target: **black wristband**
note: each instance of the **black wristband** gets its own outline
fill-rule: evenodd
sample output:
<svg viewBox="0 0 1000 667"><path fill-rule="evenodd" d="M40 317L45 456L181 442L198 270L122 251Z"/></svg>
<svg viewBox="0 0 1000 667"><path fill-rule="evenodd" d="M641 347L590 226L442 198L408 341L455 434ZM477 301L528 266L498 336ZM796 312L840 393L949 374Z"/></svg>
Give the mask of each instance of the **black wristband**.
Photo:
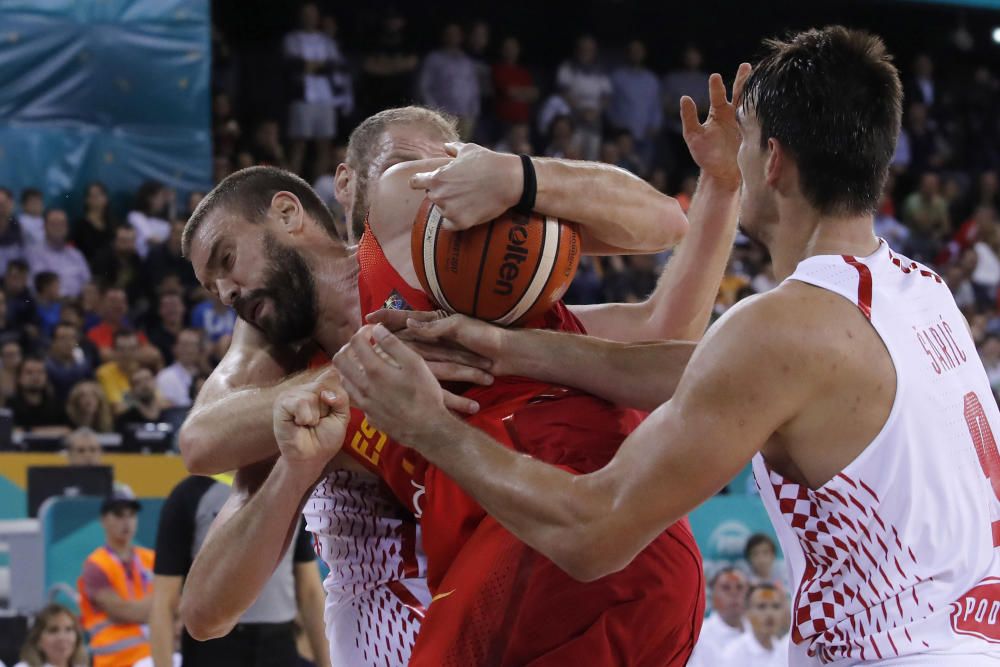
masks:
<svg viewBox="0 0 1000 667"><path fill-rule="evenodd" d="M535 170L530 157L523 154L519 156L521 160L523 171L523 190L519 201L514 210L525 215L529 215L534 208L537 192L537 182Z"/></svg>

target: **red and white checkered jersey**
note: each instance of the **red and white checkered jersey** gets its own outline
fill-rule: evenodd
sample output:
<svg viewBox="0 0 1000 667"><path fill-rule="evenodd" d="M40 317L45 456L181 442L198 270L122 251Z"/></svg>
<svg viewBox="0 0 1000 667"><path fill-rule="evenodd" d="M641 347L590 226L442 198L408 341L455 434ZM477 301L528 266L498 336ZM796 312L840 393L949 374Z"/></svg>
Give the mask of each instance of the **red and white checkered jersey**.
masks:
<svg viewBox="0 0 1000 667"><path fill-rule="evenodd" d="M896 371L896 394L888 419L874 441L835 477L816 490L793 483L771 470L760 453L753 459L754 475L791 569L793 586L790 664L983 665L1000 665L1000 456L994 434L1000 433L1000 415L972 337L947 285L933 271L893 252L883 240L878 250L868 257L816 256L803 260L790 278L834 292L855 303L884 342Z"/></svg>
<svg viewBox="0 0 1000 667"><path fill-rule="evenodd" d="M401 510L386 487L376 478L367 474L337 470L320 482L303 508L307 529L313 533L317 552L331 570L324 582L326 593L325 621L332 665L405 667L409 662L410 654L426 608L431 598L426 585L426 560L421 550L419 526Z"/></svg>

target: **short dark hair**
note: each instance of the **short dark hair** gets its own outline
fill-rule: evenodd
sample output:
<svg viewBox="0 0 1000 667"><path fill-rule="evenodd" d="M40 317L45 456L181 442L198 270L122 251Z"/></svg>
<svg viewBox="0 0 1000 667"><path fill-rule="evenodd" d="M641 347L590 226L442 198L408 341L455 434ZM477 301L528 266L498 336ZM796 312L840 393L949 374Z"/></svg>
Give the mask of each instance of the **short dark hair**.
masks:
<svg viewBox="0 0 1000 667"><path fill-rule="evenodd" d="M35 275L34 284L36 294L39 294L53 284L59 281L59 277L56 273L48 271L42 271Z"/></svg>
<svg viewBox="0 0 1000 667"><path fill-rule="evenodd" d="M745 546L744 553L744 558L749 560L750 552L755 548L761 544L766 544L770 546L772 553L777 554L776 546L773 540L768 535L761 533L755 533L749 538Z"/></svg>
<svg viewBox="0 0 1000 667"><path fill-rule="evenodd" d="M149 180L142 183L136 193L135 201L136 205L136 209L147 215L155 213L152 209L152 201L155 196L166 187L163 183L155 180Z"/></svg>
<svg viewBox="0 0 1000 667"><path fill-rule="evenodd" d="M306 212L322 226L332 238L340 240L333 215L320 197L306 181L291 172L273 166L253 166L238 171L226 177L203 198L187 222L182 237L182 255L189 257L191 242L204 220L218 210L231 207L236 209L251 223L260 222L276 193L283 191L290 192L298 198Z"/></svg>
<svg viewBox="0 0 1000 667"><path fill-rule="evenodd" d="M127 337L138 337L138 333L135 330L128 327L121 327L115 331L113 335L113 344L117 343L119 339Z"/></svg>
<svg viewBox="0 0 1000 667"><path fill-rule="evenodd" d="M20 200L23 206L30 198L35 197L43 199L43 194L39 189L31 187L27 187L22 190Z"/></svg>
<svg viewBox="0 0 1000 667"><path fill-rule="evenodd" d="M869 33L840 26L831 26L764 41L767 53L755 67L746 84L742 105L745 112L752 109L760 123L762 149L772 137L788 151L798 165L804 197L823 215L855 215L874 212L887 176L900 128L902 93L898 72L881 38Z"/></svg>
<svg viewBox="0 0 1000 667"><path fill-rule="evenodd" d="M6 272L10 272L11 269L17 270L26 273L28 273L30 269L29 264L24 259L16 258L12 259L7 263Z"/></svg>

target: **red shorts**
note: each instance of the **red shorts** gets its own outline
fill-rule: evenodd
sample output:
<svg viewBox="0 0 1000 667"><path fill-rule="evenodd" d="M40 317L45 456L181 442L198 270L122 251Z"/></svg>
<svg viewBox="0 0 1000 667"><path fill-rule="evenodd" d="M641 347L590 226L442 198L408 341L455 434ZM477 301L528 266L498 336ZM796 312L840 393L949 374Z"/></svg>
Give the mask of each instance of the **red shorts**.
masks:
<svg viewBox="0 0 1000 667"><path fill-rule="evenodd" d="M562 666L567 665L685 665L700 630L705 604L702 562L686 519L670 527L622 571L588 584L576 581L502 527L437 468L427 470L422 529L429 562L428 582L435 597L422 623L410 664L419 666L514 665ZM578 394L522 404L501 420L487 408L471 422L507 446L578 474L592 471L606 465L626 435L641 421L641 414L620 410L592 397Z"/></svg>

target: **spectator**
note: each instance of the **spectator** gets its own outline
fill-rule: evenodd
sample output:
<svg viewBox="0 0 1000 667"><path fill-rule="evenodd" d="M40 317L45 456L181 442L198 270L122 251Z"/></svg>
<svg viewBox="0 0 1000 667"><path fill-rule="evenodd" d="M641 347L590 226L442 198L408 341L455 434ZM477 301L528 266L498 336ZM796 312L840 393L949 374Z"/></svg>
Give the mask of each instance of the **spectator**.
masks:
<svg viewBox="0 0 1000 667"><path fill-rule="evenodd" d="M193 329L184 329L178 333L174 347L175 361L157 374L156 384L161 396L173 406L182 407L189 407L193 400L192 392L194 379L202 373L201 363L202 359L202 336L200 331Z"/></svg>
<svg viewBox="0 0 1000 667"><path fill-rule="evenodd" d="M42 271L35 275L34 284L36 297L35 302L36 314L35 319L39 325L42 336L47 340L51 338L55 326L61 319L62 304L60 298L61 281L58 274L48 271Z"/></svg>
<svg viewBox="0 0 1000 667"><path fill-rule="evenodd" d="M87 332L87 337L98 349L104 359L110 358L110 352L115 343L116 332L124 328L131 331L131 324L128 317L128 300L124 291L116 287L108 287L103 291L101 303L101 322ZM137 333L133 331L142 345L148 343L146 336L141 332Z"/></svg>
<svg viewBox="0 0 1000 667"><path fill-rule="evenodd" d="M27 262L22 259L13 259L7 263L4 278L4 291L6 296L8 320L13 325L22 329L28 326L34 327L36 323L35 316L36 310L34 300L28 287L29 267Z"/></svg>
<svg viewBox="0 0 1000 667"><path fill-rule="evenodd" d="M466 52L474 65L480 97L480 121L477 125L477 136L481 137L480 143L490 142L497 133L495 119L492 115L492 99L494 95L492 80L492 68L489 62L490 58L489 53L491 30L490 24L484 20L480 19L472 22L465 34L466 40Z"/></svg>
<svg viewBox="0 0 1000 667"><path fill-rule="evenodd" d="M768 535L761 533L756 533L749 538L744 549L744 556L749 567L749 584L770 584L787 591L787 587L779 572L774 571L777 555L777 550L774 542Z"/></svg>
<svg viewBox="0 0 1000 667"><path fill-rule="evenodd" d="M149 285L142 279L147 276L143 270L143 264L136 247L137 234L135 229L127 225L117 227L114 231L114 239L112 244L104 248L97 256L95 263L97 270L96 274L102 287L112 287L124 289L130 301L135 302L139 300ZM150 251L150 257L157 251L157 246Z"/></svg>
<svg viewBox="0 0 1000 667"><path fill-rule="evenodd" d="M84 330L84 318L81 306L71 302L63 305L61 317L61 322L69 324L75 328L78 333L78 345L90 367L95 368L100 365L101 361L100 353L98 349L91 340L82 334ZM87 285L84 290L85 295L92 285Z"/></svg>
<svg viewBox="0 0 1000 667"><path fill-rule="evenodd" d="M251 155L253 165L265 165L274 166L284 169L288 169L288 163L280 137L280 130L278 122L274 120L268 119L258 123L253 133L251 140L243 149Z"/></svg>
<svg viewBox="0 0 1000 667"><path fill-rule="evenodd" d="M150 180L143 183L136 194L136 207L127 215L127 222L136 232L135 246L140 258L145 258L151 247L166 241L170 233L170 223L167 221L173 217L171 212L174 202L175 193L159 182Z"/></svg>
<svg viewBox="0 0 1000 667"><path fill-rule="evenodd" d="M224 304L216 298L211 297L204 300L193 308L191 315L191 326L204 331L209 340L213 343L219 341L222 337L231 336L235 325L236 317L235 311Z"/></svg>
<svg viewBox="0 0 1000 667"><path fill-rule="evenodd" d="M977 210L974 218L977 230L976 234L977 239L973 247L977 257L975 268L970 277L977 299L978 304L983 307L991 307L996 301L998 284L1000 286L1000 228L997 221L997 213L995 209L989 206L982 206Z"/></svg>
<svg viewBox="0 0 1000 667"><path fill-rule="evenodd" d="M71 610L59 604L49 604L36 615L27 636L20 654L21 661L13 667L88 667L89 663L83 631L78 620Z"/></svg>
<svg viewBox="0 0 1000 667"><path fill-rule="evenodd" d="M480 91L475 64L462 50L463 35L461 27L456 23L447 23L442 32L442 47L426 56L421 69L418 86L422 104L448 113L458 118L458 130L462 140L469 140L473 135L480 111Z"/></svg>
<svg viewBox="0 0 1000 667"><path fill-rule="evenodd" d="M16 341L10 340L3 343L0 347L0 396L5 404L14 396L17 390L17 371L23 361L23 352L21 344Z"/></svg>
<svg viewBox="0 0 1000 667"><path fill-rule="evenodd" d="M996 335L987 335L980 348L980 354L991 385L995 394L1000 386L1000 338Z"/></svg>
<svg viewBox="0 0 1000 667"><path fill-rule="evenodd" d="M160 352L166 364L171 365L174 361L173 350L179 334L184 327L185 321L185 303L178 292L165 292L159 296L158 323L148 329L148 337L150 341Z"/></svg>
<svg viewBox="0 0 1000 667"><path fill-rule="evenodd" d="M105 186L101 183L94 181L87 186L84 212L83 216L74 222L71 238L74 244L91 263L91 272L96 272L100 267L93 261L98 257L101 250L112 245L117 222L111 215L108 193Z"/></svg>
<svg viewBox="0 0 1000 667"><path fill-rule="evenodd" d="M569 115L555 117L550 126L549 142L545 152L546 157L552 157L570 159L578 159L583 156L573 122Z"/></svg>
<svg viewBox="0 0 1000 667"><path fill-rule="evenodd" d="M934 108L939 102L937 88L933 76L934 65L930 57L925 54L920 54L915 59L913 68L914 74L905 87L906 91L906 99L922 104L929 110Z"/></svg>
<svg viewBox="0 0 1000 667"><path fill-rule="evenodd" d="M895 218L886 205L889 200L888 190L883 190L879 202L879 207L875 214L874 223L875 235L886 240L890 247L898 250L906 247L910 234L909 229Z"/></svg>
<svg viewBox="0 0 1000 667"><path fill-rule="evenodd" d="M105 395L115 414L120 414L126 410L125 398L131 387L131 376L139 368L139 339L134 330L122 328L115 332L113 346L112 359L96 369L96 378L103 390Z"/></svg>
<svg viewBox="0 0 1000 667"><path fill-rule="evenodd" d="M703 57L700 49L693 45L688 45L683 51L681 67L670 71L663 77L662 86L665 125L669 133L667 138L672 157L680 157L683 161L682 166L686 166L689 154L683 141L680 117L680 99L684 96L690 96L695 103L700 118L704 118L709 108L708 89L706 83L709 75L703 68Z"/></svg>
<svg viewBox="0 0 1000 667"><path fill-rule="evenodd" d="M73 387L79 382L93 377L93 370L83 351L79 348L79 331L77 327L67 322L60 322L54 329L52 340L45 362L46 371L51 382L56 396L59 401L66 401Z"/></svg>
<svg viewBox="0 0 1000 667"><path fill-rule="evenodd" d="M146 267L150 285L160 289L164 280L169 276L176 276L180 281L181 287L186 294L196 289L199 285L191 264L181 253L181 238L185 224L184 220L175 220L171 225L171 233L167 242L151 250L147 258Z"/></svg>
<svg viewBox="0 0 1000 667"><path fill-rule="evenodd" d="M557 72L557 86L570 106L576 127L577 139L584 159L594 160L598 157L602 134L602 115L611 93L611 80L597 62L597 44L592 36L585 35L578 37L574 58L561 64Z"/></svg>
<svg viewBox="0 0 1000 667"><path fill-rule="evenodd" d="M13 193L7 188L0 186L0 270L5 272L9 261L16 259L24 260L25 245L20 226L14 216L14 200Z"/></svg>
<svg viewBox="0 0 1000 667"><path fill-rule="evenodd" d="M627 65L616 68L611 75L612 93L608 113L608 119L612 125L620 130L627 130L633 139L643 163L652 164L656 141L662 125L662 113L660 83L652 71L645 66L646 46L641 40L631 40L627 50Z"/></svg>
<svg viewBox="0 0 1000 667"><path fill-rule="evenodd" d="M34 275L44 271L50 271L59 275L61 287L61 296L75 298L79 296L83 285L91 279L90 269L85 258L79 250L67 244L69 230L67 215L60 209L50 209L45 212L44 233L44 242L29 247L26 252L28 262Z"/></svg>
<svg viewBox="0 0 1000 667"><path fill-rule="evenodd" d="M317 570L311 536L300 525L294 545L290 545L254 604L239 618L239 627L223 637L205 642L194 641L185 631L182 635L181 646L184 667L242 667L246 665L295 665L298 661L291 621L299 613L318 667L330 667L329 652L324 633L323 617L324 595ZM177 611L184 580L215 516L221 511L230 493L229 485L217 479L192 476L183 480L171 491L162 508L158 527L153 599L150 626L154 658L158 664L167 664L172 648L173 629L178 617Z"/></svg>
<svg viewBox="0 0 1000 667"><path fill-rule="evenodd" d="M67 413L72 426L76 428L84 427L89 428L99 433L112 433L114 425L111 407L100 385L91 381L83 381L74 386L69 395L66 404Z"/></svg>
<svg viewBox="0 0 1000 667"><path fill-rule="evenodd" d="M711 611L703 626L688 667L715 667L722 664L721 657L729 645L743 635L745 627L743 617L746 608L748 585L745 575L738 569L730 566L722 569L713 576L709 584Z"/></svg>
<svg viewBox="0 0 1000 667"><path fill-rule="evenodd" d="M914 173L921 173L931 169L939 169L944 166L949 156L950 150L938 128L937 124L930 116L926 106L915 102L909 106L905 125L907 140L910 152L910 165L909 172Z"/></svg>
<svg viewBox="0 0 1000 667"><path fill-rule="evenodd" d="M495 147L496 152L501 152L517 154L526 154L530 155L534 154L531 142L529 125L524 123L518 123L510 126L503 139L500 140Z"/></svg>
<svg viewBox="0 0 1000 667"><path fill-rule="evenodd" d="M116 430L124 435L129 427L136 424L156 424L162 421L162 413L168 406L164 400L158 395L154 374L147 368L140 366L132 371L130 378L131 389L126 396L127 409L116 418Z"/></svg>
<svg viewBox="0 0 1000 667"><path fill-rule="evenodd" d="M779 638L779 634L786 611L784 594L771 584L761 583L751 586L746 596L747 602L747 617L750 627L750 632L745 632L731 642L722 652L721 659L717 664L721 667L783 667L788 665L788 640Z"/></svg>
<svg viewBox="0 0 1000 667"><path fill-rule="evenodd" d="M384 12L380 29L376 37L371 43L371 50L367 52L362 62L362 88L364 100L365 115L370 115L384 109L405 105L413 100L414 78L419 62L419 58L405 36L406 18L395 9L391 8Z"/></svg>
<svg viewBox="0 0 1000 667"><path fill-rule="evenodd" d="M21 193L21 213L18 217L18 222L21 228L23 239L26 245L41 243L44 239L44 222L43 218L44 204L44 199L41 191L35 188L24 188Z"/></svg>
<svg viewBox="0 0 1000 667"><path fill-rule="evenodd" d="M105 544L92 552L84 563L78 585L83 626L90 635L90 646L94 656L94 667L131 667L137 661L150 655L150 648L143 626L148 623L152 597L151 592L154 552L133 543L137 527L137 514L142 507L132 496L112 495L103 502L100 509L101 522L105 537Z"/></svg>
<svg viewBox="0 0 1000 667"><path fill-rule="evenodd" d="M22 330L18 327L10 322L7 313L7 300L6 295L3 290L0 290L0 344L9 341L23 342L24 336Z"/></svg>
<svg viewBox="0 0 1000 667"><path fill-rule="evenodd" d="M68 465L77 466L95 466L104 465L102 460L103 448L96 432L88 427L78 427L65 437L64 442ZM116 479L113 483L113 494L125 497L134 497L131 487Z"/></svg>
<svg viewBox="0 0 1000 667"><path fill-rule="evenodd" d="M501 59L492 68L492 81L495 97L495 107L494 112L499 122L506 126L530 123L533 104L538 100L539 92L531 72L519 62L521 47L517 37L509 36L503 40L501 47Z"/></svg>
<svg viewBox="0 0 1000 667"><path fill-rule="evenodd" d="M316 3L307 3L300 9L300 29L285 35L283 49L296 89L292 96L293 101L289 110L288 136L293 141L290 156L290 169L296 173L303 173L306 141L314 142L316 154L315 174L326 173L329 167L331 141L337 134L336 100L330 75L345 67L345 61L336 42L320 30L320 14Z"/></svg>
<svg viewBox="0 0 1000 667"><path fill-rule="evenodd" d="M647 172L647 162L645 157L637 150L635 142L630 132L626 130L622 130L618 134L615 140L615 145L617 149L619 157L615 164L621 168L641 177L645 176Z"/></svg>
<svg viewBox="0 0 1000 667"><path fill-rule="evenodd" d="M52 386L48 381L44 359L29 356L24 358L18 369L16 391L12 398L8 400L7 405L13 412L14 425L26 431L44 434L60 435L68 432L69 421L62 404L55 396Z"/></svg>
<svg viewBox="0 0 1000 667"><path fill-rule="evenodd" d="M947 202L941 194L939 177L935 173L929 172L922 175L919 190L908 196L903 204L903 218L910 230L909 250L918 261L931 262L942 244L944 238L950 231L950 225Z"/></svg>

